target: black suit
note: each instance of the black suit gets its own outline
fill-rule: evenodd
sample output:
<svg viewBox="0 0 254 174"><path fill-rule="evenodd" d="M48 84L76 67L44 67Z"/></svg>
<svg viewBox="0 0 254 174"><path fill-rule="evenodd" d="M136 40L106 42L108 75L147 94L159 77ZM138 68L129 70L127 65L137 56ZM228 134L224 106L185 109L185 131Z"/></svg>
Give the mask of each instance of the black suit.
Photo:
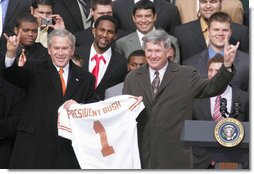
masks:
<svg viewBox="0 0 254 174"><path fill-rule="evenodd" d="M239 88L245 91L248 91L249 87L249 68L250 64L249 55L241 51L237 51L236 56L234 61L234 65L236 69L237 70L235 75L230 83L231 85ZM195 55L190 58L185 60L183 63L185 65L190 65L195 67L199 73L200 73L204 76L207 77L208 69L208 49L206 49L200 53Z"/></svg>
<svg viewBox="0 0 254 174"><path fill-rule="evenodd" d="M92 29L91 27L85 30L83 30L74 34L76 38L76 46L78 47L84 45L91 45L93 43L94 39L93 32L92 34ZM127 35L128 33L122 30L119 30L118 28L117 33L116 39L118 39L122 37Z"/></svg>
<svg viewBox="0 0 254 174"><path fill-rule="evenodd" d="M65 24L65 28L69 31L73 33L73 34L80 31L84 30L83 21L82 23L82 18L79 6L77 0L55 0L54 10L54 14L59 14L63 19ZM89 10L91 9L87 8L88 11L91 11ZM89 1L90 3L90 0Z"/></svg>
<svg viewBox="0 0 254 174"><path fill-rule="evenodd" d="M57 71L51 60L46 61L27 61L24 68L19 68L14 65L6 69L6 73L16 71L20 74L24 73L24 77L19 79L29 78L28 86L26 89L27 98L26 99L26 106L22 116L23 116L18 127L18 131L16 140L10 165L10 168L52 169L56 168L60 169L65 168L80 168L75 155L70 141L58 136L57 127L57 112L59 107L67 100L72 99L80 103L88 103L94 101L98 101L94 93L94 77L89 73L83 70L70 61L68 80L66 92L65 96L62 96L61 85L61 81Z"/></svg>
<svg viewBox="0 0 254 174"><path fill-rule="evenodd" d="M24 102L25 98L24 91L7 82L0 76L0 157L1 155L0 162L0 169L7 169L9 165L9 163L11 156L16 135L16 129L18 124L21 117L22 112L24 108Z"/></svg>
<svg viewBox="0 0 254 174"><path fill-rule="evenodd" d="M167 33L172 34L174 30L175 26L180 24L180 16L178 10L176 6L164 0L154 0L154 4L156 9L157 16L157 20L155 22L155 27L158 28L163 28ZM133 21L132 17L134 5L134 0L117 0L113 2L113 15L116 19L118 21L119 27L119 28L128 32L129 33L136 31L136 27Z"/></svg>
<svg viewBox="0 0 254 174"><path fill-rule="evenodd" d="M96 93L97 93L100 100L104 100L105 96L105 91L106 89L124 81L125 77L127 73L127 59L121 55L116 52L112 49L112 55L109 64L105 73L102 79L98 85L96 89ZM83 59L83 63L82 67L87 71L89 70L89 62L90 50L91 46L83 46L78 48L77 47L76 53Z"/></svg>
<svg viewBox="0 0 254 174"><path fill-rule="evenodd" d="M207 49L207 46L201 28L200 19L193 21L180 25L175 28L175 30L173 34L178 40L178 42L180 50L181 62L182 62L188 58L203 51L203 50ZM230 39L230 43L232 44L236 44L238 40L240 43L239 50L243 51L247 53L249 52L249 31L248 27L239 24L233 23L232 26L232 35Z"/></svg>
<svg viewBox="0 0 254 174"><path fill-rule="evenodd" d="M241 112L240 116L235 119L237 119L241 121L249 121L249 97L247 93L237 88L232 87L232 96L231 113L232 113L234 105L235 102L239 102L241 107ZM205 98L207 99L198 99L194 100L193 107L193 115L194 119L203 120L213 120L212 117L210 105L210 98ZM193 158L194 168L207 168L211 161L210 155L208 153L204 148L200 148L197 147L193 148Z"/></svg>

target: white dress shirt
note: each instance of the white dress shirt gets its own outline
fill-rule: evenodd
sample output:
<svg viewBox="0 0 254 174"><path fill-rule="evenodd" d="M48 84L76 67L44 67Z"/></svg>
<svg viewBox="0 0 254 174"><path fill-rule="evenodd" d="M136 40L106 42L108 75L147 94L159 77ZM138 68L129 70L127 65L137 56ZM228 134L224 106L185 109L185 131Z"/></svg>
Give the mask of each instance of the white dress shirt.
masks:
<svg viewBox="0 0 254 174"><path fill-rule="evenodd" d="M225 91L221 94L221 98L225 98L227 101L227 110L230 114L231 113L232 99L232 87L228 85L228 86ZM215 104L215 99L216 101L217 96L213 97L210 98L211 116L212 115L213 115L214 108ZM227 117L230 117L228 116L230 115L226 114Z"/></svg>
<svg viewBox="0 0 254 174"><path fill-rule="evenodd" d="M98 76L97 83L97 87L98 85L102 79L106 71L110 61L112 55L112 51L111 47L102 54L98 54L94 48L94 43L91 47L90 51L89 64L89 72L93 73L92 72L96 64L96 61L95 60L91 60L97 53L99 57L100 56L102 55L106 61L106 63L103 62L105 61L100 61L99 71Z"/></svg>
<svg viewBox="0 0 254 174"><path fill-rule="evenodd" d="M158 70L159 74L160 82L161 85L162 80L168 65L168 61L167 63L162 69ZM153 69L149 67L150 80L151 84L154 79L155 77L155 70L153 70Z"/></svg>

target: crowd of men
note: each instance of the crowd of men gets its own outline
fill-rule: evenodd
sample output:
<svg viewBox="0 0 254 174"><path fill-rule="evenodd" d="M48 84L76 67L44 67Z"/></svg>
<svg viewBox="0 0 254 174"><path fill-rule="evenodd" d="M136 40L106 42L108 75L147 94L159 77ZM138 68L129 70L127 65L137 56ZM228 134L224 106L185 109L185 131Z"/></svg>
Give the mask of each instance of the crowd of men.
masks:
<svg viewBox="0 0 254 174"><path fill-rule="evenodd" d="M215 120L213 114L217 96L226 98L228 102L229 117L235 102L239 103L241 107L240 121L249 121L249 28L247 0L114 0L0 0L0 137L0 168L21 169L79 169L80 167L72 147L72 141L58 136L57 129L57 109L67 101L74 100L78 103L91 103L101 101L114 96L125 94L143 97L145 108L137 118L138 144L142 169L205 169L210 167L212 159L208 156L204 159L205 152L200 149L184 145L180 138L185 120ZM243 162L242 168L249 168L249 159Z"/></svg>

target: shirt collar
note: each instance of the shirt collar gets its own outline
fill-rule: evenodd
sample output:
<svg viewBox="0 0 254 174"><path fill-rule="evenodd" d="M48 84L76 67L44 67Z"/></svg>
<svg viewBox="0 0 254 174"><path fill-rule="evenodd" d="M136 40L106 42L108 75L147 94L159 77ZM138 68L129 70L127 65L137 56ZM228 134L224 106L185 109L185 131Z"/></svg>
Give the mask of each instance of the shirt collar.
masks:
<svg viewBox="0 0 254 174"><path fill-rule="evenodd" d="M200 19L201 29L203 33L207 31L208 27L208 25L206 21L205 21L203 17L200 17Z"/></svg>
<svg viewBox="0 0 254 174"><path fill-rule="evenodd" d="M106 63L109 62L112 54L112 49L110 46L103 54L99 54L97 53L94 47L94 44L92 44L90 51L90 58L89 56L91 62L92 57L95 57L93 56L97 54L100 56L100 55L104 55L103 56L106 61Z"/></svg>
<svg viewBox="0 0 254 174"><path fill-rule="evenodd" d="M68 74L69 70L69 62L63 69L64 73ZM56 68L59 73L60 68L61 67L59 67L54 64L54 65Z"/></svg>
<svg viewBox="0 0 254 174"><path fill-rule="evenodd" d="M214 57L217 53L218 52L216 52L210 47L208 47L208 57L209 55L208 59L210 59ZM224 56L224 50L220 51L219 54L222 54L220 55Z"/></svg>

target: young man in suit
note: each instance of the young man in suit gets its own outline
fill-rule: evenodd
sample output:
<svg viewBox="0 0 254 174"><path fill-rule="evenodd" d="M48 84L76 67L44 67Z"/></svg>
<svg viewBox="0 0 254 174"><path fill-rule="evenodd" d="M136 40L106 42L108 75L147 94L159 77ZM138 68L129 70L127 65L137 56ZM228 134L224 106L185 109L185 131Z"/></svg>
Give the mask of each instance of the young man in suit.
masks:
<svg viewBox="0 0 254 174"><path fill-rule="evenodd" d="M240 121L249 121L249 98L248 93L236 87L232 87L228 85L225 91L221 94L220 93L221 98L225 98L227 101L227 110L229 114L226 114L227 117L231 117L235 118ZM199 120L214 120L213 117L213 113L215 106L217 96L213 97L204 99L198 99L194 100L193 105L193 118ZM194 148L193 149L193 168L198 169L204 169L208 167L210 163L213 159L211 159L208 153L205 149L196 147ZM222 65L224 60L222 56L220 55L216 55L208 61L208 79L214 78L212 77L215 76ZM239 106L240 104L241 111L239 115L237 115L234 111L234 107L237 102ZM248 164L244 160L245 165Z"/></svg>
<svg viewBox="0 0 254 174"><path fill-rule="evenodd" d="M113 15L112 4L112 0L91 0L90 3L90 10L93 22L97 20L97 18L103 15L108 15L112 16ZM92 30L94 23L92 23L92 27L89 28L85 30L75 33L75 36L77 40L76 42L76 46L86 45L90 45L92 44L94 40L94 36L93 35ZM116 40L128 34L127 32L118 29L117 36Z"/></svg>
<svg viewBox="0 0 254 174"><path fill-rule="evenodd" d="M43 61L25 61L24 56L19 59L19 67L15 64L5 70L5 76L7 79L17 76L21 77L14 82L18 83L27 79L25 88L27 96L26 99L26 105L20 122L17 129L18 131L16 140L9 168L16 169L74 169L80 168L73 150L70 140L65 139L58 136L57 127L57 112L59 107L67 100L73 99L73 100L84 103L89 103L94 101L98 101L94 92L94 84L95 80L92 75L76 65L70 60L74 53L75 49L75 38L68 30L53 30L48 37L48 50L50 57L50 59ZM10 36L8 39L8 49L15 49L18 41L16 36Z"/></svg>
<svg viewBox="0 0 254 174"><path fill-rule="evenodd" d="M169 35L164 30L156 30L148 33L143 39L147 65L139 68L129 73L126 77L124 83L123 93L138 96L143 96L143 100L145 108L137 119L138 125L138 137L142 168L149 169L187 169L192 167L191 152L191 147L184 145L181 141L180 136L183 128L184 120L192 119L192 106L194 98L204 98L218 95L223 92L232 78L235 72L233 64L235 52L239 45L225 45L224 63L215 77L210 80L203 78L193 67L187 66L181 66L169 60L168 57L171 53L171 44Z"/></svg>
<svg viewBox="0 0 254 174"><path fill-rule="evenodd" d="M175 26L179 25L180 23L180 16L178 10L176 6L164 0L152 0L158 13L157 19L155 22L155 27L158 28L163 28L167 33L172 34L174 30ZM134 7L135 5L139 0L117 0L113 2L113 14L116 19L117 20L119 25L119 29L121 29L129 33L134 32L136 29L132 16Z"/></svg>
<svg viewBox="0 0 254 174"><path fill-rule="evenodd" d="M0 75L0 157L1 155L0 162L0 169L8 169L11 156L16 136L16 130L19 122L21 118L22 112L24 108L25 100L25 95L24 91L7 82Z"/></svg>
<svg viewBox="0 0 254 174"><path fill-rule="evenodd" d="M141 0L135 4L132 17L136 27L136 31L131 33L124 37L116 41L115 47L117 52L123 55L127 58L128 58L130 53L138 49L142 49L142 39L144 35L153 30L155 30L155 23L159 14L156 12L156 8L155 3L152 2L148 0ZM176 52L175 60L174 61L178 63L180 58L179 51L179 49L176 38L172 36L170 36L172 40L170 41L174 44Z"/></svg>
<svg viewBox="0 0 254 174"><path fill-rule="evenodd" d="M95 21L93 30L94 40L93 44L89 46L82 46L77 49L76 53L83 59L83 68L88 71L94 74L96 78L96 85L95 83L96 92L100 100L104 100L105 94L105 90L108 88L124 81L124 79L127 73L127 59L122 56L113 50L112 45L116 37L117 29L117 23L113 16L105 15L101 16Z"/></svg>
<svg viewBox="0 0 254 174"><path fill-rule="evenodd" d="M225 43L223 39L232 37L232 31L231 27L232 23L230 16L225 13L221 12L216 12L209 18L208 25L209 44L208 48L201 52L187 59L182 63L186 65L191 65L195 67L203 76L207 77L207 64L208 60L217 54L218 54L224 55L224 47ZM237 50L234 65L237 71L237 72L234 77L230 83L231 85L239 88L245 91L248 91L249 87L249 68L250 64L249 55L241 51Z"/></svg>
<svg viewBox="0 0 254 174"><path fill-rule="evenodd" d="M52 31L52 29L65 29L64 21L63 20L60 15L54 14L53 16L54 1L50 0L33 0L31 6L30 5L30 10L31 14L37 18L39 27L38 28L38 35L36 41L37 42L41 43L46 49L47 47L47 38L48 32ZM47 22L48 19L51 22Z"/></svg>
<svg viewBox="0 0 254 174"><path fill-rule="evenodd" d="M8 50L8 41L5 48L4 55L3 57L0 57L0 62L3 68L5 68L5 62L6 60L8 65L8 60L13 60L14 57L17 61L19 59L20 55L25 54L27 59L32 60L43 60L48 59L48 52L46 48L40 43L36 43L35 41L37 37L38 33L38 24L37 20L32 14L28 13L23 13L18 16L15 28L14 29L15 35L17 35L17 44L19 45L12 50ZM8 37L5 33L4 35L7 41Z"/></svg>
<svg viewBox="0 0 254 174"><path fill-rule="evenodd" d="M207 48L209 44L208 31L208 21L210 17L213 13L221 11L222 0L199 0L199 9L200 17L196 20L177 26L173 34L178 40L180 51L181 59L181 63L188 58L194 55L199 53ZM243 51L247 53L249 52L249 30L246 26L234 23L232 23L232 35L229 42L235 45L239 41L240 43L239 50Z"/></svg>

